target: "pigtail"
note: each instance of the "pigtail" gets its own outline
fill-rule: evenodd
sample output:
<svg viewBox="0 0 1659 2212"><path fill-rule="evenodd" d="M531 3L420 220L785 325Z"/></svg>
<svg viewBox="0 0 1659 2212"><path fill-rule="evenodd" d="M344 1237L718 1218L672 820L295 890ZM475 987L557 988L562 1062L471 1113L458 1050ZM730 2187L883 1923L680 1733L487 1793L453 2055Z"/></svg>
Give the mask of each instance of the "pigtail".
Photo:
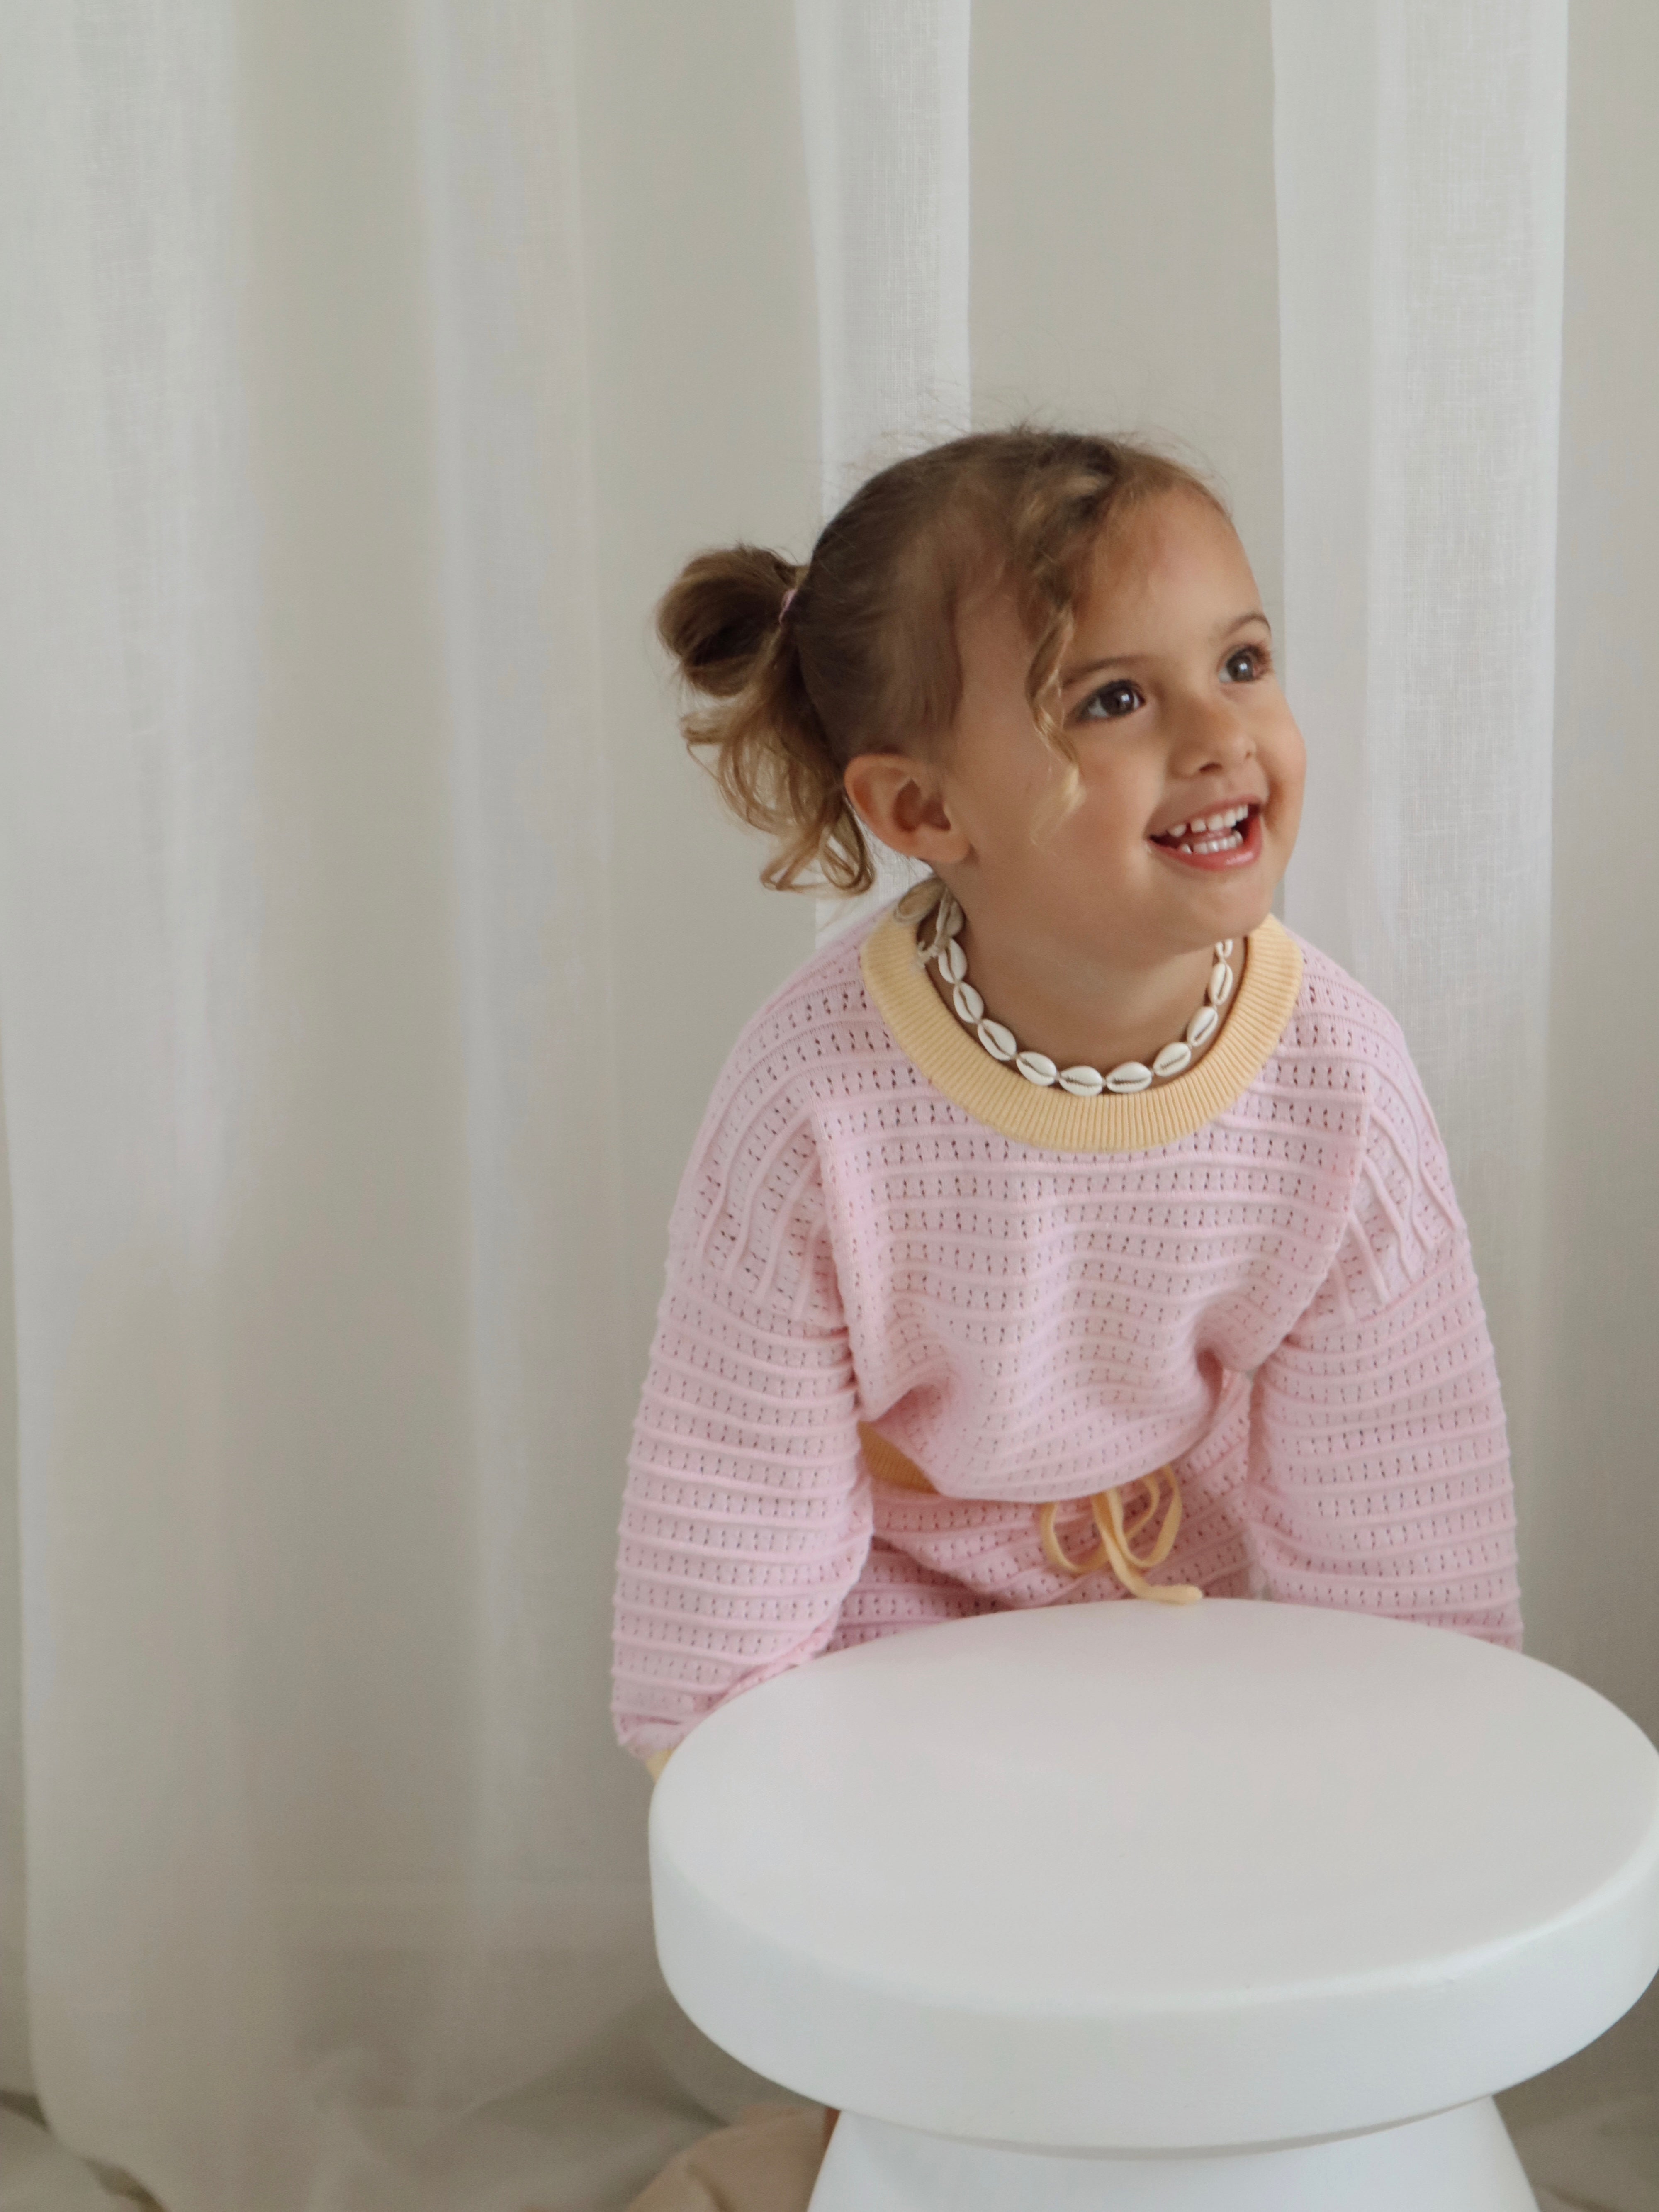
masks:
<svg viewBox="0 0 1659 2212"><path fill-rule="evenodd" d="M815 891L824 884L849 897L875 883L873 862L862 825L843 789L840 763L807 690L801 663L799 629L811 620L810 599L802 588L805 573L774 551L741 544L695 556L659 604L656 629L687 688L720 703L683 714L679 726L689 749L703 758L728 806L740 819L779 841L760 878L770 889Z"/></svg>

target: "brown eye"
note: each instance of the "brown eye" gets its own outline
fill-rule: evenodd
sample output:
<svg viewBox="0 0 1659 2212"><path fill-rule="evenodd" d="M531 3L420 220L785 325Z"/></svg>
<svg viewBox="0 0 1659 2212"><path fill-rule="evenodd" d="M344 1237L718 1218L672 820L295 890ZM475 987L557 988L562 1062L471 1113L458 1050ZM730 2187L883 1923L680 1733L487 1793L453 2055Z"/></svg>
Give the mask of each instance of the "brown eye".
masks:
<svg viewBox="0 0 1659 2212"><path fill-rule="evenodd" d="M1260 647L1252 647L1237 649L1228 657L1223 666L1226 681L1246 683L1256 681L1265 671L1266 655Z"/></svg>
<svg viewBox="0 0 1659 2212"><path fill-rule="evenodd" d="M1118 719L1132 713L1144 702L1137 686L1126 680L1118 680L1103 686L1088 698L1082 711L1084 719Z"/></svg>

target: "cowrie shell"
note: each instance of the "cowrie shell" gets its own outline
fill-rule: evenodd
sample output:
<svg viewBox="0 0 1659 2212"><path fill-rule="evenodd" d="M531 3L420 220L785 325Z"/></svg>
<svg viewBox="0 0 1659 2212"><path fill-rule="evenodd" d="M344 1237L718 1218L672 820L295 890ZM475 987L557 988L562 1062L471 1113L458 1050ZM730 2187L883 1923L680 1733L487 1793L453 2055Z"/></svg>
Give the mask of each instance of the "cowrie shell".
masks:
<svg viewBox="0 0 1659 2212"><path fill-rule="evenodd" d="M952 895L946 894L942 927L944 933L952 938L958 936L965 924L965 914Z"/></svg>
<svg viewBox="0 0 1659 2212"><path fill-rule="evenodd" d="M1231 996L1234 987L1234 973L1228 963L1224 960L1217 963L1212 969L1209 981L1207 995L1212 1006L1218 1008L1224 1006Z"/></svg>
<svg viewBox="0 0 1659 2212"><path fill-rule="evenodd" d="M1191 1046L1177 1039L1164 1047L1157 1055L1152 1064L1152 1073L1160 1079L1170 1078L1182 1072L1191 1064L1193 1054Z"/></svg>
<svg viewBox="0 0 1659 2212"><path fill-rule="evenodd" d="M1003 1024L987 1018L978 1023L975 1034L986 1050L996 1059L1005 1062L1014 1059L1018 1048L1013 1034Z"/></svg>
<svg viewBox="0 0 1659 2212"><path fill-rule="evenodd" d="M957 1016L966 1023L977 1024L984 1015L984 1001L975 988L964 980L957 983L952 990L952 1003Z"/></svg>
<svg viewBox="0 0 1659 2212"><path fill-rule="evenodd" d="M1090 1066L1080 1065L1060 1071L1058 1079L1059 1085L1072 1095L1087 1097L1098 1095L1105 1087L1105 1077L1097 1069Z"/></svg>
<svg viewBox="0 0 1659 2212"><path fill-rule="evenodd" d="M967 965L965 951L957 938L947 938L940 950L938 957L939 966L946 981L954 985L966 977Z"/></svg>
<svg viewBox="0 0 1659 2212"><path fill-rule="evenodd" d="M1235 941L1231 939L1218 941L1215 948L1218 959L1231 961L1235 949Z"/></svg>
<svg viewBox="0 0 1659 2212"><path fill-rule="evenodd" d="M1188 1024L1186 1031L1186 1042L1195 1050L1204 1045L1214 1034L1219 1024L1219 1016L1213 1005L1206 1005L1198 1010Z"/></svg>
<svg viewBox="0 0 1659 2212"><path fill-rule="evenodd" d="M1036 1085L1046 1086L1054 1085L1058 1080L1059 1071L1055 1063L1048 1056L1037 1052L1029 1050L1019 1052L1015 1061L1016 1067L1022 1075Z"/></svg>
<svg viewBox="0 0 1659 2212"><path fill-rule="evenodd" d="M1130 1061L1113 1068L1105 1078L1105 1088L1115 1095L1137 1092L1148 1088L1152 1079L1152 1070L1143 1063Z"/></svg>

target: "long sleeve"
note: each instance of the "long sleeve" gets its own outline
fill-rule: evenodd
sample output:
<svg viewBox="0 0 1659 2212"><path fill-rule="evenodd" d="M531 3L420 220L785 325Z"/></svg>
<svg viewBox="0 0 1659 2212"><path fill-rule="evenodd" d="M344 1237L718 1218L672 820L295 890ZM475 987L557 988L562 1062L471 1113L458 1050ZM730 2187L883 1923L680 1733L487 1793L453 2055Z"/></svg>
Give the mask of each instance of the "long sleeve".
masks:
<svg viewBox="0 0 1659 2212"><path fill-rule="evenodd" d="M1393 1025L1368 1073L1370 1092L1363 1157L1334 1262L1318 1293L1254 1381L1248 1502L1253 1543L1270 1595L1289 1601L1366 1610L1455 1629L1518 1649L1521 1634L1511 1480L1498 1376L1465 1227L1456 1205L1442 1141L1400 1035Z"/></svg>
<svg viewBox="0 0 1659 2212"><path fill-rule="evenodd" d="M718 1704L821 1651L869 1552L870 1486L859 1457L854 1376L826 1218L823 1181L809 1119L758 1070L735 1066L723 1077L683 1182L671 1225L666 1281L633 1434L621 1525L613 1648L613 1716L620 1741L641 1755L670 1747Z"/></svg>

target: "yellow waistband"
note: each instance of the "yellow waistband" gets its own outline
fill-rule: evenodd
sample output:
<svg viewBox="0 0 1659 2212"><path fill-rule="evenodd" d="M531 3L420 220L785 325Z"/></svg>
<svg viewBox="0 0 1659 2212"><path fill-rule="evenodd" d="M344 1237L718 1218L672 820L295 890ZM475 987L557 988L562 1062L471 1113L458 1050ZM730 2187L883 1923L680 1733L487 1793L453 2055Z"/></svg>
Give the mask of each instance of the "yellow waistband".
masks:
<svg viewBox="0 0 1659 2212"><path fill-rule="evenodd" d="M1194 1584L1154 1585L1146 1581L1145 1570L1162 1564L1170 1553L1182 1524L1182 1507L1178 1482L1172 1466L1165 1465L1150 1474L1096 1493L1089 1499L1098 1540L1095 1548L1079 1559L1066 1553L1054 1526L1062 1500L1036 1508L1040 1540L1045 1557L1060 1571L1076 1577L1107 1566L1130 1595L1152 1601L1184 1604L1199 1601L1204 1593ZM933 1495L940 1494L923 1471L871 1425L860 1424L858 1431L866 1465L875 1479L896 1487ZM1126 1519L1123 1493L1143 1487L1147 1494L1139 1510ZM1137 1553L1133 1539L1151 1525L1154 1528L1148 1549ZM1154 1527L1161 1509L1164 1517Z"/></svg>

